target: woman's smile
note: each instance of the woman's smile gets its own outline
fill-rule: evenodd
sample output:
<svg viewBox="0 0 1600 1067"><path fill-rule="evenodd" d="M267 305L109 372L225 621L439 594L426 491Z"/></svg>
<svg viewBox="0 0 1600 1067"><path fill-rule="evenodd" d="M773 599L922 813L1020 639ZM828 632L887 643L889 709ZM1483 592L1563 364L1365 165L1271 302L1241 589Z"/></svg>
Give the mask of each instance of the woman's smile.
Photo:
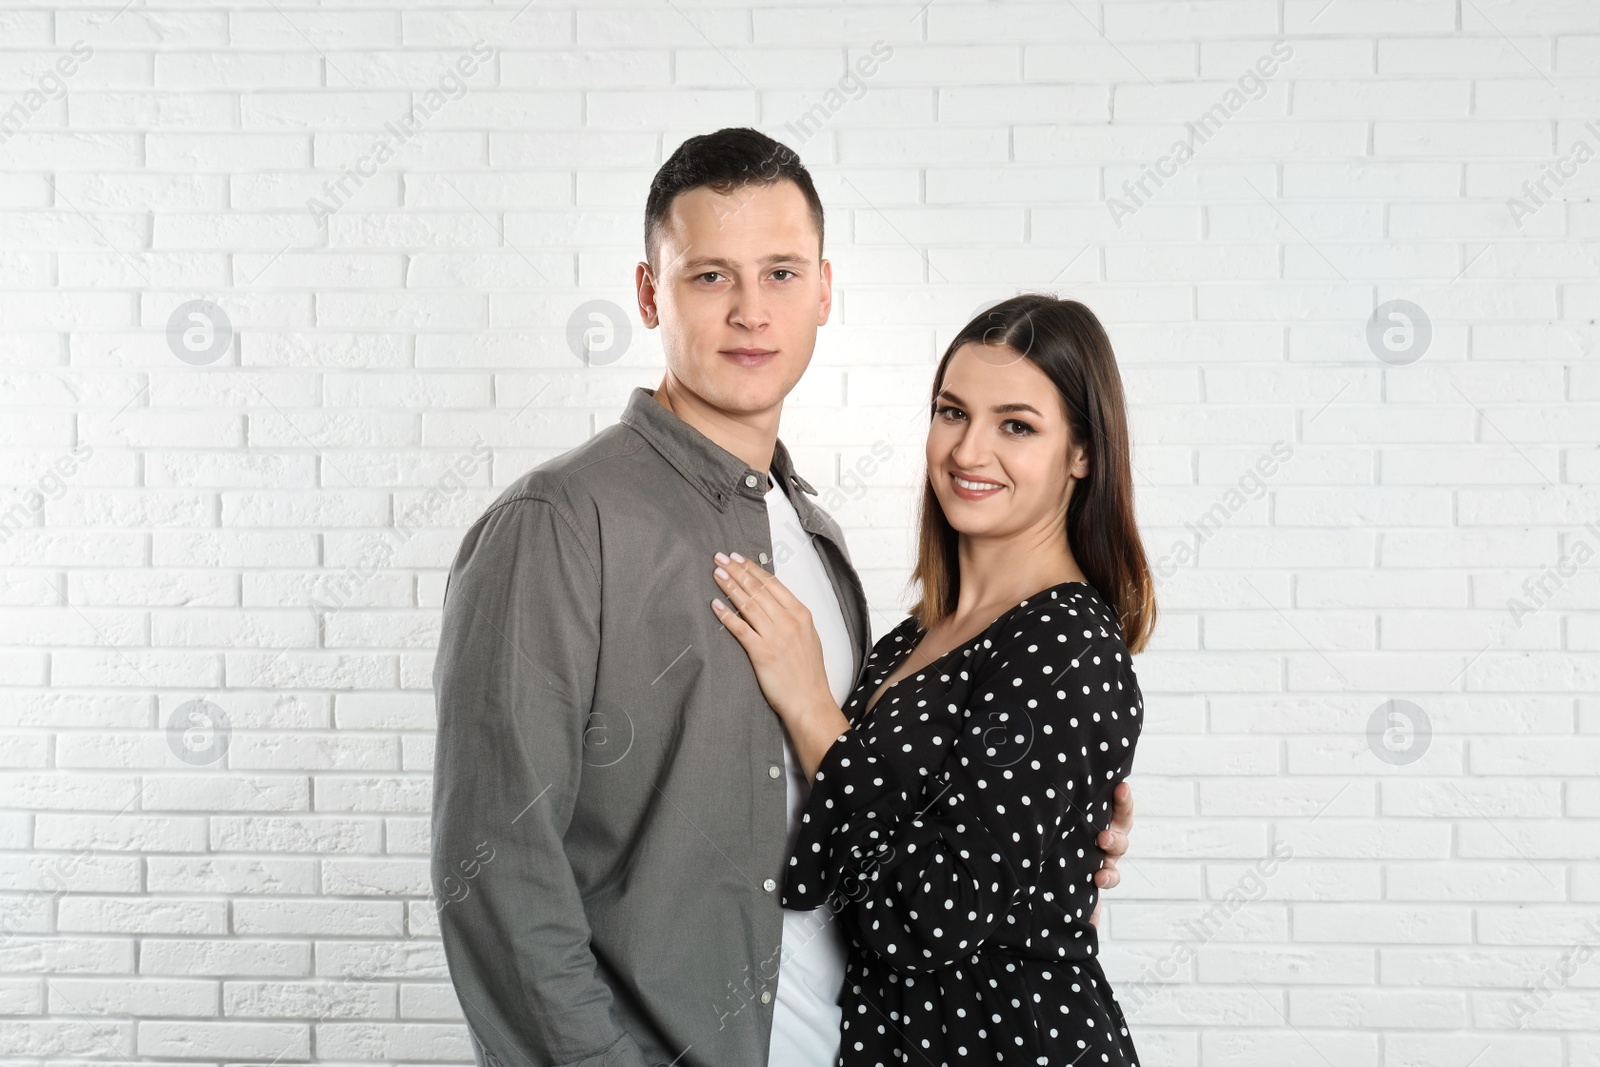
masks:
<svg viewBox="0 0 1600 1067"><path fill-rule="evenodd" d="M1004 488L1003 485L985 480L967 479L951 471L951 479L954 492L963 499L972 500L979 500L988 498Z"/></svg>

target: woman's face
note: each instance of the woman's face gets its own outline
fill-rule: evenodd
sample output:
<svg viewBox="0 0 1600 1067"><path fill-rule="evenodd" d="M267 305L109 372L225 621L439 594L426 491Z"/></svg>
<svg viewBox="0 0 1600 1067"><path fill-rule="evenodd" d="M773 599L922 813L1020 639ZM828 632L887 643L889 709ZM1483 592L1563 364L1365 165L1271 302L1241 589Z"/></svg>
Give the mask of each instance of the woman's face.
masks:
<svg viewBox="0 0 1600 1067"><path fill-rule="evenodd" d="M927 438L926 459L931 485L951 526L963 536L1019 537L1025 543L1043 543L1060 534L1071 477L1080 479L1088 474L1088 460L1082 445L1073 445L1061 395L1041 369L1011 347L970 342L961 346L949 359Z"/></svg>

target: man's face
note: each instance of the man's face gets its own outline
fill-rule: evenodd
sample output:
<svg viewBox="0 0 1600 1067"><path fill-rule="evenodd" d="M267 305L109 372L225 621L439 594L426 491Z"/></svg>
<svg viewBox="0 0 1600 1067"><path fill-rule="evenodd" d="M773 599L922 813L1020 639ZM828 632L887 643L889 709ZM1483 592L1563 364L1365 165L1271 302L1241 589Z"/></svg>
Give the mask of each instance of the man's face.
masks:
<svg viewBox="0 0 1600 1067"><path fill-rule="evenodd" d="M812 358L818 326L826 323L831 305L831 264L819 258L819 236L800 188L788 179L768 185L748 184L721 195L704 186L676 195L659 234L655 270L640 262L635 273L642 320L649 329L660 323L668 375L711 406L736 415L764 412L780 404L802 375Z"/></svg>

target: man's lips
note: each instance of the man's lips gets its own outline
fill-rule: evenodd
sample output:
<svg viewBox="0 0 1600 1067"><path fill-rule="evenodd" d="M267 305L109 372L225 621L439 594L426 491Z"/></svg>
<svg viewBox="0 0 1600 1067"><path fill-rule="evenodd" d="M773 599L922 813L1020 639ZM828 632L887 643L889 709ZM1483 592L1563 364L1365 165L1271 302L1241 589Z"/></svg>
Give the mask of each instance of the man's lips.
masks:
<svg viewBox="0 0 1600 1067"><path fill-rule="evenodd" d="M763 365L777 355L777 350L754 348L735 348L731 349L720 350L723 355L741 366L752 367Z"/></svg>

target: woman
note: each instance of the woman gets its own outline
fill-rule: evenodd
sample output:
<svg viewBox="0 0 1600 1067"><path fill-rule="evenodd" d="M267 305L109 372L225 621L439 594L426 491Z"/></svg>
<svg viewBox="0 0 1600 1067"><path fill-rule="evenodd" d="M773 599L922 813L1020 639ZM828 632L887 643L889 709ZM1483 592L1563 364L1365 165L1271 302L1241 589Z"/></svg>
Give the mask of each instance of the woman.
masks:
<svg viewBox="0 0 1600 1067"><path fill-rule="evenodd" d="M794 910L833 906L852 940L843 991L839 1063L1138 1065L1125 1019L1097 962L1095 837L1110 823L1113 790L1128 774L1143 719L1142 698L1129 654L1144 647L1155 620L1152 584L1134 522L1126 414L1114 356L1101 324L1081 303L1028 293L1005 301L968 323L950 343L935 373L915 580L922 594L907 618L877 642L843 710L830 698L819 640L805 607L773 575L741 558L717 554L716 579L733 607L713 600L712 609L747 652L768 701L781 717L811 784L781 903Z"/></svg>

